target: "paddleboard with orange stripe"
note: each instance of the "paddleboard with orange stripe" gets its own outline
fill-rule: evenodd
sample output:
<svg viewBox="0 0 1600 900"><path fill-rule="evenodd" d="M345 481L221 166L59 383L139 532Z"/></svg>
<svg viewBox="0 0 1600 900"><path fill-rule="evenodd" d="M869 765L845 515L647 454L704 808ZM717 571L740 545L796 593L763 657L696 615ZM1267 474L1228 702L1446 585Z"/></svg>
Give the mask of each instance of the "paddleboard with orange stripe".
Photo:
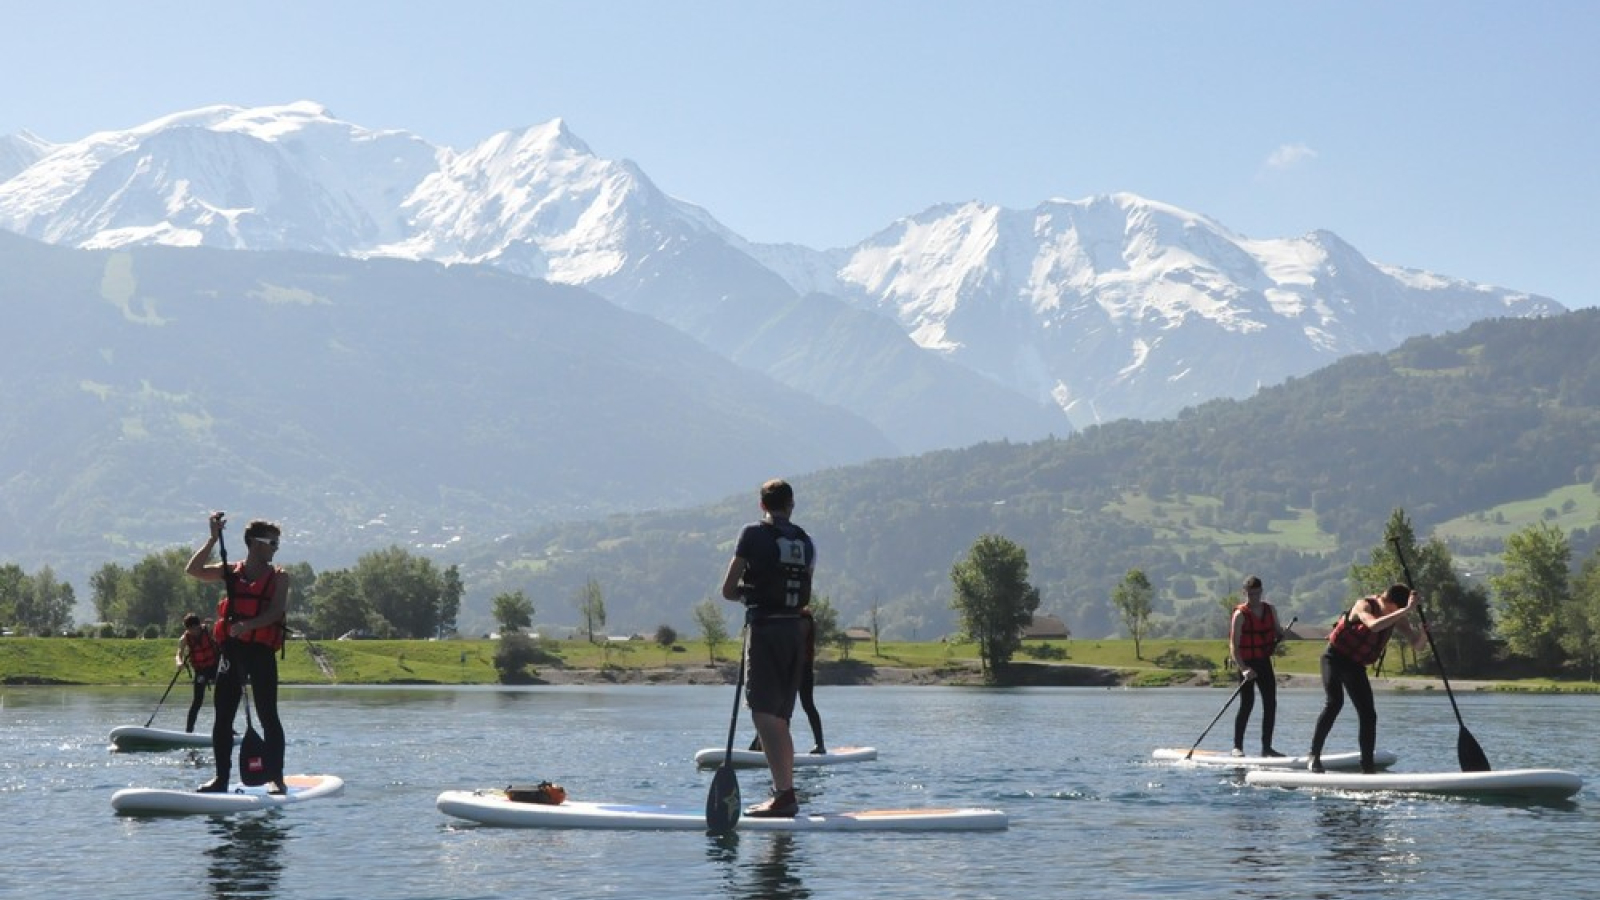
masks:
<svg viewBox="0 0 1600 900"><path fill-rule="evenodd" d="M158 815L225 814L270 809L341 794L344 788L343 779L332 775L290 775L285 777L286 794L271 794L267 786L233 785L227 793L200 793L193 789L128 788L116 791L111 798L111 804L117 812L126 815Z"/></svg>
<svg viewBox="0 0 1600 900"><path fill-rule="evenodd" d="M444 814L480 824L501 827L561 829L632 830L706 830L705 811L689 807L592 802L569 800L557 805L512 801L502 789L471 791L445 791L437 796L436 807ZM793 818L764 818L740 816L737 831L991 831L1007 829L1009 822L1007 814L999 810L969 807L890 809L839 811L805 809L803 802L801 813Z"/></svg>
<svg viewBox="0 0 1600 900"><path fill-rule="evenodd" d="M872 747L843 746L821 753L796 752L793 763L795 768L827 766L876 760L879 752ZM733 766L741 768L763 768L767 766L766 754L758 750L737 749L732 751L731 762ZM725 748L703 748L694 754L695 764L702 768L715 768L720 766L729 755Z"/></svg>

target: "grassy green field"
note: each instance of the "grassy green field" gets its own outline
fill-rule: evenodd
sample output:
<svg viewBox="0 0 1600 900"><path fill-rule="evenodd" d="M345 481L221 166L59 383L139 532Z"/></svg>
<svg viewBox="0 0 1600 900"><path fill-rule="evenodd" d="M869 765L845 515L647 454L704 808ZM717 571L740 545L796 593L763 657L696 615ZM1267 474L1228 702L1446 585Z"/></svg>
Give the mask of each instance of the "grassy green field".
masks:
<svg viewBox="0 0 1600 900"><path fill-rule="evenodd" d="M498 643L491 640L407 641L310 641L294 640L279 664L284 683L311 684L487 684L499 681L493 662ZM0 641L0 683L59 683L97 685L165 685L172 677L176 640L69 638L6 638ZM1219 665L1225 653L1224 641L1178 640L1145 641L1138 656L1131 640L1030 642L1015 659L1019 662L1059 663L1151 672L1152 684L1171 679L1161 673ZM670 650L648 642L614 643L606 647L573 640L544 642L541 646L556 662L537 667L583 670L608 668L632 670L708 667L712 658L704 643L684 640ZM870 641L854 644L847 658L853 666L939 669L953 665L977 665L977 645L933 642L882 642L876 654ZM1320 643L1292 642L1277 668L1283 672L1315 673ZM730 641L718 646L716 661L726 663L737 660L738 644ZM822 653L823 664L841 659L835 650Z"/></svg>
<svg viewBox="0 0 1600 900"><path fill-rule="evenodd" d="M498 643L491 640L408 641L301 641L292 642L279 664L281 681L290 685L429 684L462 685L499 683L493 663ZM163 688L173 679L174 640L62 638L0 638L0 684L124 685ZM1211 669L1219 685L1229 683L1219 670L1227 648L1222 640L1145 640L1137 654L1132 640L1028 642L1013 661L1034 666L1061 664L1115 670L1126 685L1154 687L1191 682L1194 669ZM542 642L548 660L535 671L568 670L648 671L706 669L712 658L703 642L685 641L669 649L647 642L614 643L606 647L576 640ZM821 666L847 668L859 677L864 667L966 671L962 683L971 683L978 662L977 645L933 642L883 642L876 653L870 641L854 645L846 659L834 650L822 653ZM1274 664L1278 674L1316 675L1323 641L1290 641ZM1494 683L1497 689L1525 691L1598 692L1596 683L1527 679ZM736 661L739 644L730 641L718 646L717 664ZM1400 675L1400 661L1391 659L1388 675Z"/></svg>
<svg viewBox="0 0 1600 900"><path fill-rule="evenodd" d="M1178 546L1198 546L1201 539L1226 547L1254 545L1271 545L1301 552L1326 553L1337 549L1337 538L1320 529L1314 512L1308 509L1295 509L1291 518L1270 520L1266 533L1240 532L1194 524L1207 512L1214 517L1221 506L1221 499L1197 495L1187 495L1156 501L1144 494L1129 492L1108 506L1107 511L1116 513L1129 520L1150 527L1157 539L1172 542Z"/></svg>
<svg viewBox="0 0 1600 900"><path fill-rule="evenodd" d="M1557 488L1542 496L1506 503L1481 512L1449 520L1437 526L1434 533L1446 542L1487 538L1502 539L1512 533L1544 521L1566 533L1578 528L1592 527L1600 518L1600 497L1588 483ZM1456 564L1475 571L1489 571L1499 568L1499 558L1457 553Z"/></svg>

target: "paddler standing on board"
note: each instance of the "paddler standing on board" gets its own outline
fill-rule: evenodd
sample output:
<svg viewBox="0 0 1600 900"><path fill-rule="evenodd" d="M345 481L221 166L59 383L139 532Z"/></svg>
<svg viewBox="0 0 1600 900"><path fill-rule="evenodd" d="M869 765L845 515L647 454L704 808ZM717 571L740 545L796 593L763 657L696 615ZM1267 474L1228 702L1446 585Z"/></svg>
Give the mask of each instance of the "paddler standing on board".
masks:
<svg viewBox="0 0 1600 900"><path fill-rule="evenodd" d="M1394 631L1399 631L1409 639L1414 650L1421 650L1427 635L1420 629L1413 629L1408 618L1411 609L1421 601L1420 594L1404 584L1394 584L1381 594L1360 598L1338 621L1328 639L1329 643L1321 659L1321 675L1326 698L1324 707L1316 723L1308 767L1313 772L1322 772L1321 753L1347 693L1359 716L1358 738L1362 773L1372 774L1377 771L1374 758L1376 743L1377 717L1373 693L1366 669L1380 657Z"/></svg>
<svg viewBox="0 0 1600 900"><path fill-rule="evenodd" d="M772 797L745 810L752 817L794 817L799 811L793 784L794 752L790 723L807 662L805 645L809 623L801 613L809 602L816 555L814 544L804 530L790 521L794 506L793 488L785 481L776 479L764 483L759 491L763 520L742 528L721 589L723 598L745 603L748 633L746 701L769 764L772 780Z"/></svg>
<svg viewBox="0 0 1600 900"><path fill-rule="evenodd" d="M215 631L221 660L213 694L215 715L212 736L216 776L198 789L205 793L229 791L233 751L233 722L248 683L266 745L265 762L271 793L287 794L283 773L286 740L277 705L278 680L277 653L283 647L290 574L272 562L280 544L281 527L267 520L251 520L243 534L248 553L244 561L228 564L208 562L222 538L225 521L224 512L213 513L209 519L209 537L190 559L185 572L199 581L224 584L224 596L219 603Z"/></svg>
<svg viewBox="0 0 1600 900"><path fill-rule="evenodd" d="M1244 602L1235 607L1231 619L1229 643L1230 654L1241 679L1240 702L1234 724L1233 757L1244 757L1243 745L1247 725L1254 706L1255 695L1258 689L1262 700L1261 755L1268 758L1284 756L1272 747L1276 712L1276 679L1271 657L1285 636L1274 607L1263 599L1263 582L1258 576L1250 575L1243 583Z"/></svg>
<svg viewBox="0 0 1600 900"><path fill-rule="evenodd" d="M216 679L219 660L219 647L211 631L198 615L189 612L183 620L184 629L175 658L176 665L182 667L186 665L190 667L193 681L193 694L186 721L186 733L194 733L198 716L203 705L207 688Z"/></svg>

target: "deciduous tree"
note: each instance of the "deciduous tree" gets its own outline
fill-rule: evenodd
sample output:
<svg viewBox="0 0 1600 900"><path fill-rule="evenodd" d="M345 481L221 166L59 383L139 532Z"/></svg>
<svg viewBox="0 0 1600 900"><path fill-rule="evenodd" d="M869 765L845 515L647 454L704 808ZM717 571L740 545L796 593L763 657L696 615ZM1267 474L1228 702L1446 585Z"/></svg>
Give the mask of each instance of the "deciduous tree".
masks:
<svg viewBox="0 0 1600 900"><path fill-rule="evenodd" d="M576 595L576 603L583 618L589 643L596 643L597 632L603 638L607 617L603 593L599 584L594 578L590 577Z"/></svg>
<svg viewBox="0 0 1600 900"><path fill-rule="evenodd" d="M702 639L707 645L710 665L714 666L716 662L717 648L729 639L729 630L723 614L723 606L714 598L707 598L693 608L693 616L701 633Z"/></svg>
<svg viewBox="0 0 1600 900"><path fill-rule="evenodd" d="M531 627L534 607L531 601L521 589L513 592L506 592L496 595L491 602L492 615L498 624L502 637L507 634L518 631L522 628Z"/></svg>
<svg viewBox="0 0 1600 900"><path fill-rule="evenodd" d="M1557 674L1564 660L1560 641L1563 614L1570 605L1569 571L1571 552L1565 533L1549 523L1539 522L1512 534L1506 538L1502 573L1491 578L1499 609L1499 629L1512 653L1531 659L1543 673Z"/></svg>
<svg viewBox="0 0 1600 900"><path fill-rule="evenodd" d="M1153 610L1154 590L1146 575L1138 568L1128 570L1123 579L1113 591L1111 599L1121 618L1124 626L1135 643L1136 659L1142 659L1142 638Z"/></svg>
<svg viewBox="0 0 1600 900"><path fill-rule="evenodd" d="M966 633L978 644L981 668L986 678L992 681L1020 647L1022 629L1029 624L1040 603L1039 591L1028 582L1028 565L1026 553L1019 545L999 535L987 534L979 537L963 560L950 570L953 589L952 605L960 614Z"/></svg>

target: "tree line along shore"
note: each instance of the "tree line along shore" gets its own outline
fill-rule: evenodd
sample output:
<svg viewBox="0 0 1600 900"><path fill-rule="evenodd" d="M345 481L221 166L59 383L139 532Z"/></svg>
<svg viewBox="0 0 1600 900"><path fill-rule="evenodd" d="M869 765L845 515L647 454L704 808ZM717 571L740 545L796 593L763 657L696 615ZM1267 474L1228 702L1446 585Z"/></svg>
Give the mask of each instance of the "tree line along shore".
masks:
<svg viewBox="0 0 1600 900"><path fill-rule="evenodd" d="M285 685L341 685L650 684L732 684L741 647L734 639L713 648L700 641L681 641L665 646L642 640L593 643L583 639L537 641L532 662L510 679L496 662L501 640L356 640L314 641L299 637L288 643L278 665ZM1225 667L1225 640L1145 640L1139 652L1131 639L1029 641L999 676L997 683L1022 686L1125 686L1138 687L1231 685L1234 675ZM0 685L165 686L174 679L177 639L0 637ZM921 684L986 685L974 643L860 641L846 651L823 651L816 666L819 685ZM1315 685L1323 640L1293 640L1283 644L1275 668L1292 686ZM1451 682L1457 689L1600 692L1596 681L1513 678ZM1414 668L1413 659L1391 657L1377 674L1380 685L1431 690L1439 680Z"/></svg>

